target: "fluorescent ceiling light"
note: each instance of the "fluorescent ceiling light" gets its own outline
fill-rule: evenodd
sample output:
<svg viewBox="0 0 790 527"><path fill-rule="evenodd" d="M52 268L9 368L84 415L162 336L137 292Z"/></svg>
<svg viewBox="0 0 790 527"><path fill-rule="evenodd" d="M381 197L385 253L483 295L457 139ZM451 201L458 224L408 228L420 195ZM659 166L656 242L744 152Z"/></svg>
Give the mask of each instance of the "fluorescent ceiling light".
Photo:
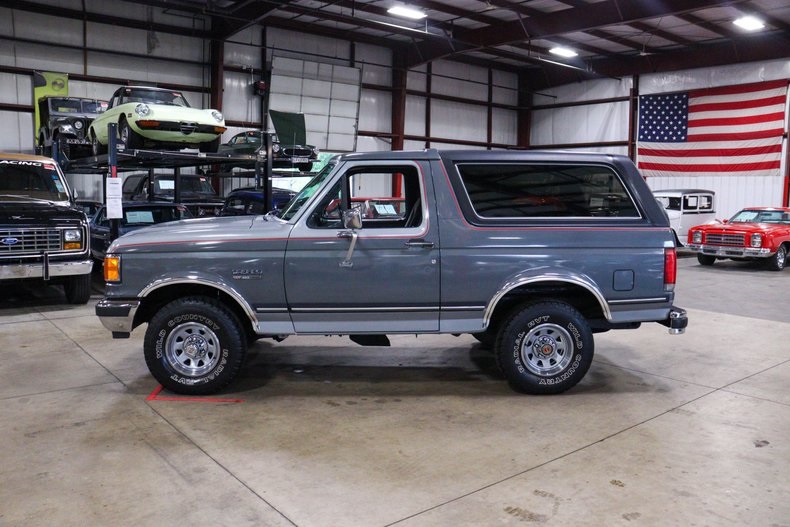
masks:
<svg viewBox="0 0 790 527"><path fill-rule="evenodd" d="M416 9L411 8L404 6L394 6L387 10L389 11L387 12L393 15L400 16L416 20L424 19L427 15L427 14L423 12Z"/></svg>
<svg viewBox="0 0 790 527"><path fill-rule="evenodd" d="M554 47L549 50L550 53L567 58L570 58L578 56L576 52L568 48L562 47Z"/></svg>
<svg viewBox="0 0 790 527"><path fill-rule="evenodd" d="M765 28L765 25L761 20L753 16L744 16L740 18L733 21L734 24L746 30L753 31Z"/></svg>

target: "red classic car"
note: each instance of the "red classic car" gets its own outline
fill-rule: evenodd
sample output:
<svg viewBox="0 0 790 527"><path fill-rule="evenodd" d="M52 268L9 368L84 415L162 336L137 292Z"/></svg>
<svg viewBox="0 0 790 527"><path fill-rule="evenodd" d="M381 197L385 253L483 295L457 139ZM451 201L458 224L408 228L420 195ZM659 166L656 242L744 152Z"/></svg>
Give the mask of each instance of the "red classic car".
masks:
<svg viewBox="0 0 790 527"><path fill-rule="evenodd" d="M780 271L784 269L790 248L790 208L751 207L741 210L728 220L700 225L688 230L688 248L697 253L698 262L703 265L713 265L716 259L751 260L762 259L770 270Z"/></svg>

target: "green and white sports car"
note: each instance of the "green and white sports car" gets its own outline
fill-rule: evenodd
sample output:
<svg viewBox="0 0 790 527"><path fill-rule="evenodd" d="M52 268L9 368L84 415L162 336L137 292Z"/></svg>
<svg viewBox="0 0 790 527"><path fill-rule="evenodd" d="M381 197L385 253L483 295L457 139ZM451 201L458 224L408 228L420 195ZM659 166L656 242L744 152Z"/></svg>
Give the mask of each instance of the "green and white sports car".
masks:
<svg viewBox="0 0 790 527"><path fill-rule="evenodd" d="M108 123L117 122L119 142L129 149L138 149L148 147L163 149L197 148L204 152L216 152L219 145L221 135L226 129L223 115L218 110L191 108L181 93L168 89L144 86L125 86L116 90L109 102L107 110L92 122L88 130L94 156L107 153L108 137Z"/></svg>

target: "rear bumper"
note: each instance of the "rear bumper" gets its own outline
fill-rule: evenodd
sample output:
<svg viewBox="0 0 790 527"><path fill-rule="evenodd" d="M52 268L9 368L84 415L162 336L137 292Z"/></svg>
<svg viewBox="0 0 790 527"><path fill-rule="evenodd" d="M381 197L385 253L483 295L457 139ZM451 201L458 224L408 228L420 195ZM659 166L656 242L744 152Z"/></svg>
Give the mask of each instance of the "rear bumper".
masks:
<svg viewBox="0 0 790 527"><path fill-rule="evenodd" d="M671 307L667 316L664 320L657 321L661 324L669 328L669 334L683 334L688 324L688 318L687 313L684 309L676 307Z"/></svg>
<svg viewBox="0 0 790 527"><path fill-rule="evenodd" d="M58 277L81 275L89 274L92 272L93 262L90 258L86 260L72 261L17 263L9 264L0 262L0 280L39 278L48 279Z"/></svg>

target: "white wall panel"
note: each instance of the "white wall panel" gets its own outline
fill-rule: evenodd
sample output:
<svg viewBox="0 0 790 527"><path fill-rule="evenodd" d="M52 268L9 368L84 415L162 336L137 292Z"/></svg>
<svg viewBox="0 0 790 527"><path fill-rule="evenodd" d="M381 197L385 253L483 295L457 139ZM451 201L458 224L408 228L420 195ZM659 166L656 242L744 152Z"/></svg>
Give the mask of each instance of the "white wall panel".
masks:
<svg viewBox="0 0 790 527"><path fill-rule="evenodd" d="M225 41L224 48L224 61L226 65L233 66L251 66L257 69L263 69L262 28L256 25L245 29L231 36Z"/></svg>
<svg viewBox="0 0 790 527"><path fill-rule="evenodd" d="M87 47L111 51L118 51L170 59L174 61L169 67L179 69L178 60L205 62L209 61L207 45L203 40L196 38L159 32L153 32L111 25L92 23L87 24ZM125 58L118 62L126 62Z"/></svg>
<svg viewBox="0 0 790 527"><path fill-rule="evenodd" d="M390 92L366 89L362 89L361 94L359 116L359 130L385 132L390 132L392 120L391 116L392 96Z"/></svg>
<svg viewBox="0 0 790 527"><path fill-rule="evenodd" d="M111 77L152 83L200 86L204 85L204 74L208 74L203 67L197 65L181 64L175 67L173 62L158 60L149 60L143 58L125 57L120 61L118 56L107 53L89 52L88 57L88 75ZM54 71L62 71L55 68ZM36 69L46 69L40 67Z"/></svg>
<svg viewBox="0 0 790 527"><path fill-rule="evenodd" d="M25 112L16 112L0 111L0 130L4 130L0 137L0 151L9 152L20 152L33 153L34 147L33 114Z"/></svg>
<svg viewBox="0 0 790 527"><path fill-rule="evenodd" d="M362 68L362 82L366 83L386 86L390 86L392 82L392 51L388 48L358 42L355 46L355 55L356 65Z"/></svg>
<svg viewBox="0 0 790 527"><path fill-rule="evenodd" d="M85 97L89 98L102 99L106 100L108 97L118 86L113 84L78 81L73 79L69 79L69 95L77 97Z"/></svg>
<svg viewBox="0 0 790 527"><path fill-rule="evenodd" d="M493 102L500 104L517 105L518 101L518 77L516 74L499 70L493 70L492 74L493 84Z"/></svg>
<svg viewBox="0 0 790 527"><path fill-rule="evenodd" d="M427 89L427 68L424 64L420 66L412 69L407 72L407 89L425 92Z"/></svg>
<svg viewBox="0 0 790 527"><path fill-rule="evenodd" d="M486 101L488 96L488 69L471 65L439 60L432 64L432 79L431 92L482 101Z"/></svg>
<svg viewBox="0 0 790 527"><path fill-rule="evenodd" d="M551 88L541 89L540 93L534 93L533 104L537 105L552 104L558 104L624 96L630 95L630 90L633 84L631 77L619 79L602 79L579 82Z"/></svg>
<svg viewBox="0 0 790 527"><path fill-rule="evenodd" d="M536 145L590 142L624 141L628 140L628 127L629 105L628 101L621 102L578 106L533 111L530 144Z"/></svg>
<svg viewBox="0 0 790 527"><path fill-rule="evenodd" d="M768 177L744 176L687 176L683 177L651 177L646 180L650 188L654 190L685 188L701 188L716 191L716 217L720 219L728 218L742 208L748 206L781 206L784 186L784 178L779 176Z"/></svg>
<svg viewBox="0 0 790 527"><path fill-rule="evenodd" d="M13 10L13 32L8 34L19 38L36 40L74 46L82 46L82 21L45 15L29 12Z"/></svg>
<svg viewBox="0 0 790 527"><path fill-rule="evenodd" d="M0 73L0 102L10 104L32 104L32 81L30 76L8 73Z"/></svg>
<svg viewBox="0 0 790 527"><path fill-rule="evenodd" d="M431 144L431 148L447 150L484 150L487 148L483 146L464 145L460 145L452 143L447 143L432 141Z"/></svg>
<svg viewBox="0 0 790 527"><path fill-rule="evenodd" d="M404 140L404 150L425 150L425 141L408 140Z"/></svg>
<svg viewBox="0 0 790 527"><path fill-rule="evenodd" d="M140 20L180 27L208 30L208 23L207 18L200 15L194 15L190 16L179 10L164 10L152 8L145 8L136 3L114 0L85 0L87 12L106 13L133 20ZM82 0L37 0L38 3L49 3L82 11Z"/></svg>
<svg viewBox="0 0 790 527"><path fill-rule="evenodd" d="M274 28L267 28L268 60L272 60L274 56L281 57L289 57L297 59L318 60L331 63L348 65L351 56L349 42L331 38Z"/></svg>
<svg viewBox="0 0 790 527"><path fill-rule="evenodd" d="M487 138L487 108L482 106L462 104L434 99L431 103L431 136L436 137L486 142Z"/></svg>
<svg viewBox="0 0 790 527"><path fill-rule="evenodd" d="M517 116L515 111L508 110L497 108L493 108L492 113L492 142L495 143L514 145L517 143Z"/></svg>
<svg viewBox="0 0 790 527"><path fill-rule="evenodd" d="M231 120L253 122L261 122L261 97L253 95L248 74L244 74L233 72L225 72L224 77L223 103L222 112L226 120Z"/></svg>
<svg viewBox="0 0 790 527"><path fill-rule="evenodd" d="M427 99L422 97L407 95L405 106L405 117L404 132L408 135L418 135L422 136L426 135L426 113Z"/></svg>
<svg viewBox="0 0 790 527"><path fill-rule="evenodd" d="M78 50L67 49L44 45L32 44L18 42L14 43L7 41L0 40L0 59L3 65L7 65L45 71L54 71L72 73L81 73L83 60L82 52Z"/></svg>
<svg viewBox="0 0 790 527"><path fill-rule="evenodd" d="M687 90L774 80L790 78L790 60L765 61L756 63L736 64L692 70L687 70L658 74L646 74L640 77L639 87L640 95Z"/></svg>

